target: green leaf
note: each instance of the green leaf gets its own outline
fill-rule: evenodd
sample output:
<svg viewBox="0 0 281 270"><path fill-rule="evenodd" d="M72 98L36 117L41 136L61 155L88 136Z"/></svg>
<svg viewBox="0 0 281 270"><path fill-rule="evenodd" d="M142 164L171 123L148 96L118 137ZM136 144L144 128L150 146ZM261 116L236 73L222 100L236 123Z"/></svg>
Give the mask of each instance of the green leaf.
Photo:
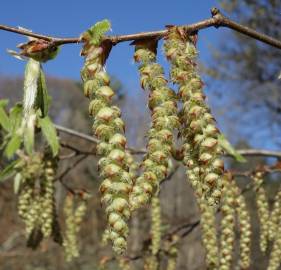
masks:
<svg viewBox="0 0 281 270"><path fill-rule="evenodd" d="M0 107L0 126L2 126L5 131L10 132L11 126L8 115L6 113L3 107L1 105Z"/></svg>
<svg viewBox="0 0 281 270"><path fill-rule="evenodd" d="M98 22L93 26L86 32L90 37L91 39L90 43L94 45L96 45L100 44L101 40L105 33L109 31L111 28L111 24L109 20L105 19L99 22Z"/></svg>
<svg viewBox="0 0 281 270"><path fill-rule="evenodd" d="M10 177L14 175L16 173L15 168L15 167L19 162L19 160L16 160L12 162L1 171L0 172L0 182L2 182L6 180Z"/></svg>
<svg viewBox="0 0 281 270"><path fill-rule="evenodd" d="M58 154L59 148L59 140L56 131L55 127L51 120L47 115L45 118L39 118L38 121L41 128L44 136L52 150L53 156L55 156Z"/></svg>
<svg viewBox="0 0 281 270"><path fill-rule="evenodd" d="M38 79L38 88L36 100L36 107L40 109L41 111L41 117L43 117L47 116L50 100L47 90L46 82L44 73L43 72L42 67L40 70L40 75Z"/></svg>
<svg viewBox="0 0 281 270"><path fill-rule="evenodd" d="M24 147L27 153L30 155L32 154L34 149L35 131L36 118L36 114L32 113L25 121L26 121L24 128L23 138L24 142Z"/></svg>
<svg viewBox="0 0 281 270"><path fill-rule="evenodd" d="M11 107L10 114L10 120L11 128L10 132L13 133L14 133L21 127L22 117L23 108L21 104L16 104L12 109Z"/></svg>
<svg viewBox="0 0 281 270"><path fill-rule="evenodd" d="M223 134L220 134L218 137L218 141L221 146L227 153L235 158L235 160L242 163L247 162L247 160L240 154L237 151L230 143L225 137Z"/></svg>
<svg viewBox="0 0 281 270"><path fill-rule="evenodd" d="M31 58L30 59L27 63L25 72L24 83L24 90L23 107L25 114L29 114L34 108L35 103L37 94L38 86L38 79L40 75L40 62L36 61Z"/></svg>
<svg viewBox="0 0 281 270"><path fill-rule="evenodd" d="M19 173L17 173L14 178L14 193L17 194L18 194L19 191L22 178L22 175Z"/></svg>
<svg viewBox="0 0 281 270"><path fill-rule="evenodd" d="M9 159L12 158L16 151L20 148L21 142L21 136L20 136L16 133L14 133L9 141L6 146L4 152L5 156Z"/></svg>

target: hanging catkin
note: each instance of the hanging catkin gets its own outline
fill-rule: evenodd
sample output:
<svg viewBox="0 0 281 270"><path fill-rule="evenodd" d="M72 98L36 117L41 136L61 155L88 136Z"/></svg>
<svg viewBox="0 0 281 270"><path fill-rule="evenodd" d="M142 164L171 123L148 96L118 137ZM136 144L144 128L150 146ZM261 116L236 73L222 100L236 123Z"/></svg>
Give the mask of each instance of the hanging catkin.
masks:
<svg viewBox="0 0 281 270"><path fill-rule="evenodd" d="M235 228L235 208L236 204L235 199L235 194L233 188L232 178L230 174L226 174L223 178L222 202L221 208L222 216L221 222L220 245L220 270L227 270L231 269L232 262L233 258L233 254L235 235L234 226Z"/></svg>
<svg viewBox="0 0 281 270"><path fill-rule="evenodd" d="M149 201L158 188L159 183L166 176L168 168L168 162L171 156L173 140L173 130L179 126L179 121L177 115L176 95L168 86L165 78L163 69L160 65L156 63L157 40L151 40L134 41L135 46L135 52L134 57L135 61L139 63L139 67L141 86L144 90L149 90L149 95L148 106L151 112L152 124L148 134L147 153L142 164L144 173L139 177L137 179L130 196L130 202L132 209L135 209L149 202Z"/></svg>
<svg viewBox="0 0 281 270"><path fill-rule="evenodd" d="M274 199L274 202L272 210L270 214L270 218L268 220L268 234L269 240L273 241L275 238L277 233L279 221L281 214L281 190L279 190Z"/></svg>
<svg viewBox="0 0 281 270"><path fill-rule="evenodd" d="M260 248L262 252L265 252L267 248L268 244L268 231L269 233L268 221L270 217L269 212L269 207L267 199L266 192L263 186L263 181L264 173L260 171L257 171L253 174L252 179L254 183L254 184L256 196L256 200L259 219L260 225Z"/></svg>
<svg viewBox="0 0 281 270"><path fill-rule="evenodd" d="M183 128L181 132L184 142L183 148L184 152L184 163L191 172L188 172L188 176L191 177L190 181L198 197L204 196L209 205L214 206L218 205L221 196L222 182L222 177L224 170L224 164L220 157L222 150L218 142L219 132L215 125L215 121L205 101L205 96L203 93L203 84L198 73L196 60L197 56L197 51L194 44L194 37L189 37L184 28L174 27L168 27L168 33L165 38L165 42L164 46L167 59L170 61L171 65L170 77L173 82L179 84L179 96L183 103L183 108L181 112L181 120ZM194 177L195 174L200 177Z"/></svg>
<svg viewBox="0 0 281 270"><path fill-rule="evenodd" d="M113 243L113 248L115 252L119 254L125 251L127 245L128 227L126 223L130 216L130 212L128 200L132 185L132 176L129 171L130 160L128 160L125 150L126 144L126 139L124 135L125 126L121 116L121 112L119 108L112 105L112 99L115 95L114 91L110 86L110 76L105 72L104 64L112 46L110 42L102 41L102 37L96 38L98 29L103 23L107 24L109 22L102 22L97 24L82 35L84 46L81 54L85 57L85 63L81 73L82 78L84 85L84 94L91 100L89 108L89 113L94 119L93 130L94 134L100 141L97 146L97 151L101 156L98 163L100 174L103 179L100 189L102 197L102 203L105 204L107 214L109 238ZM106 32L108 29L108 25L106 25Z"/></svg>

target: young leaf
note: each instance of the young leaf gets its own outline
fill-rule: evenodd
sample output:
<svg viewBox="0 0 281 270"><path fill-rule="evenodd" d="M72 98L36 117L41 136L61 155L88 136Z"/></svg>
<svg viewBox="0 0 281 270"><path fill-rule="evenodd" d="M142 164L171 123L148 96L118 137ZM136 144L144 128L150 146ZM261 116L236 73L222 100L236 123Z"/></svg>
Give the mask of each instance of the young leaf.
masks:
<svg viewBox="0 0 281 270"><path fill-rule="evenodd" d="M9 115L10 115L10 119L9 117L11 128L10 132L13 133L14 133L20 128L22 120L22 113L23 109L21 104L17 104L12 108L11 109Z"/></svg>
<svg viewBox="0 0 281 270"><path fill-rule="evenodd" d="M0 182L2 182L6 180L10 177L14 175L16 173L15 168L16 165L18 164L19 160L16 160L12 162L6 167L1 171L0 172Z"/></svg>
<svg viewBox="0 0 281 270"><path fill-rule="evenodd" d="M36 107L40 109L41 111L41 117L43 117L43 119L46 115L47 117L50 100L50 99L48 95L46 83L45 76L42 69L41 67L40 71L40 75L38 79L38 90L36 100Z"/></svg>
<svg viewBox="0 0 281 270"><path fill-rule="evenodd" d="M34 107L36 99L38 86L38 80L40 73L40 64L39 62L32 59L30 59L27 63L25 72L24 85L24 89L23 108L26 116L30 113L30 112Z"/></svg>
<svg viewBox="0 0 281 270"><path fill-rule="evenodd" d="M14 193L17 194L18 194L20 187L22 177L20 173L17 173L14 178Z"/></svg>
<svg viewBox="0 0 281 270"><path fill-rule="evenodd" d="M99 22L98 22L87 31L84 35L89 35L91 40L90 43L94 45L98 45L101 41L105 33L111 29L111 24L109 20L105 19Z"/></svg>
<svg viewBox="0 0 281 270"><path fill-rule="evenodd" d="M31 155L33 153L34 147L35 128L36 118L36 114L32 113L26 120L26 124L25 124L23 136L24 136L24 146L27 153Z"/></svg>
<svg viewBox="0 0 281 270"><path fill-rule="evenodd" d="M4 109L3 106L2 107L0 103L0 126L2 126L5 131L9 132L11 128L11 127L10 123L9 118Z"/></svg>
<svg viewBox="0 0 281 270"><path fill-rule="evenodd" d="M5 156L9 159L12 158L16 151L20 148L21 142L21 137L16 133L14 133L8 143L6 147L5 148L4 152Z"/></svg>
<svg viewBox="0 0 281 270"><path fill-rule="evenodd" d="M40 118L38 119L39 125L41 128L44 136L52 150L53 156L55 156L58 154L59 148L59 140L57 135L56 130L51 120L47 115L45 118Z"/></svg>
<svg viewBox="0 0 281 270"><path fill-rule="evenodd" d="M218 141L222 148L230 155L234 157L236 161L243 163L247 161L244 157L237 152L237 151L230 143L225 137L223 134L220 134L218 137Z"/></svg>

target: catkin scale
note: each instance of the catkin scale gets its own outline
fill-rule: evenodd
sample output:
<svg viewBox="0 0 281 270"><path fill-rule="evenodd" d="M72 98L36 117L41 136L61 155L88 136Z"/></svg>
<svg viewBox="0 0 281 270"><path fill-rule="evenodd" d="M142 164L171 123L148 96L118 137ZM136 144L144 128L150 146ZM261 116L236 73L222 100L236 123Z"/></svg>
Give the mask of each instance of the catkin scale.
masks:
<svg viewBox="0 0 281 270"><path fill-rule="evenodd" d="M223 162L218 163L217 161L222 153L222 149L218 143L218 138L219 132L215 125L215 121L205 101L205 96L202 91L203 83L198 74L196 61L197 53L192 37L188 36L184 28L176 27L168 27L168 33L165 38L165 42L164 47L167 59L170 61L171 65L170 77L173 82L179 85L179 96L183 103L182 112L180 113L183 130L181 134L184 140L183 151L184 149L184 163L191 172L187 172L192 186L195 190L196 195L203 195L210 205L214 206L218 205L221 196L222 184L222 178L224 171ZM194 177L193 169L199 166L200 170L198 177Z"/></svg>
<svg viewBox="0 0 281 270"><path fill-rule="evenodd" d="M139 68L141 87L145 90L149 90L148 106L151 112L152 124L148 134L147 153L141 165L144 172L141 176L137 178L130 196L130 204L132 209L136 209L149 202L152 196L156 193L160 181L163 180L167 173L168 161L172 154L173 136L173 132L179 125L177 113L176 94L167 85L167 81L164 76L164 72L162 67L156 63L157 40L152 39L132 42L135 47L135 52L134 57L135 61L139 63Z"/></svg>
<svg viewBox="0 0 281 270"><path fill-rule="evenodd" d="M130 216L130 211L128 201L129 194L131 190L133 174L129 172L132 161L132 157L127 154L125 150L126 144L126 139L124 135L125 129L125 125L121 117L121 112L119 108L112 105L112 100L115 94L113 90L110 86L110 78L104 68L105 61L111 49L111 44L106 42L102 42L98 44L91 43L91 36L86 32L83 36L84 46L81 54L85 57L85 63L81 73L84 86L84 95L90 99L89 114L94 118L93 129L93 133L100 141L97 146L97 153L101 155L98 165L100 176L104 179L100 187L101 199L102 203L105 204L108 222L108 238L112 241L114 251L119 254L124 252L126 248L126 241L128 234L128 227L126 222ZM111 219L114 213L115 220Z"/></svg>

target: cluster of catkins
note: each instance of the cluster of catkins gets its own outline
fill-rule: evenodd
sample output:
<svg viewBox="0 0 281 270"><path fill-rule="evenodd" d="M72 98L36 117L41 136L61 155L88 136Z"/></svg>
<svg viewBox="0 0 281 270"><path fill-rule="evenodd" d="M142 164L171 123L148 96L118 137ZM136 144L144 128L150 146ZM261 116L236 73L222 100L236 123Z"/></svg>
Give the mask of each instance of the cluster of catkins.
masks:
<svg viewBox="0 0 281 270"><path fill-rule="evenodd" d="M43 157L40 153L36 153L30 157L20 153L20 161L16 168L21 179L18 203L18 212L25 224L26 228L26 234L28 238L28 245L31 247L36 248L44 236L46 238L53 236L55 241L61 242L60 237L57 237L58 233L58 228L57 224L54 197L55 190L54 188L54 184L56 172L56 159L52 157L48 154Z"/></svg>
<svg viewBox="0 0 281 270"><path fill-rule="evenodd" d="M149 95L148 106L151 112L152 124L148 134L147 153L141 165L144 170L143 174L137 178L136 182L130 195L130 203L133 210L149 202L152 196L156 193L160 181L164 179L167 173L169 160L172 154L173 140L173 131L179 126L179 122L177 114L177 109L176 96L173 90L168 87L168 83L164 76L164 70L156 61L157 40L154 39L150 40L134 41L135 49L134 60L139 63L139 67L141 86L144 90L149 90Z"/></svg>
<svg viewBox="0 0 281 270"><path fill-rule="evenodd" d="M75 206L74 195L70 193L66 196L64 205L65 225L65 236L63 242L65 253L66 261L70 261L74 258L79 256L78 241L77 236L81 228L82 221L87 209L86 196L81 197L79 202Z"/></svg>
<svg viewBox="0 0 281 270"><path fill-rule="evenodd" d="M196 59L197 55L194 38L188 36L184 28L174 27L168 27L168 33L165 38L165 42L164 46L167 59L170 61L171 65L170 77L173 82L179 85L179 95L180 99L183 103L183 107L181 113L181 119L183 130L181 133L183 139L184 163L188 169L187 173L191 184L195 191L198 197L202 197L212 206L216 206L220 201L222 185L222 176L224 172L224 164L220 157L222 150L218 142L219 132L215 125L215 121L205 101L205 96L203 93L203 83L198 75Z"/></svg>
<svg viewBox="0 0 281 270"><path fill-rule="evenodd" d="M126 143L126 139L124 135L125 126L121 116L121 112L119 108L112 105L112 99L115 94L113 90L110 86L110 79L104 68L106 58L111 48L111 44L107 42L100 42L92 45L92 35L87 31L82 37L84 42L84 46L81 54L85 56L85 63L81 73L82 78L84 85L84 94L90 99L89 114L94 118L93 131L95 136L100 140L97 146L97 152L101 157L98 163L100 174L103 179L100 189L103 204L105 204L109 228L108 229L108 235L113 244L114 251L119 254L125 251L127 245L128 227L126 223L130 216L129 197L132 187L134 177L130 171L131 158L125 151Z"/></svg>

